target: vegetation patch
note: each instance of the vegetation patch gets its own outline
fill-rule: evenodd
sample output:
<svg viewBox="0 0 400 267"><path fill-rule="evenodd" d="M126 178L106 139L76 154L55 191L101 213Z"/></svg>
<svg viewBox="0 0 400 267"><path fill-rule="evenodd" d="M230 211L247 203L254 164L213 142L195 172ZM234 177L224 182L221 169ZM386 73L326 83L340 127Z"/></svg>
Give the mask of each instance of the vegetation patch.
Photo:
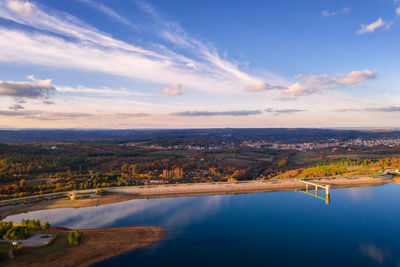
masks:
<svg viewBox="0 0 400 267"><path fill-rule="evenodd" d="M81 241L83 233L77 230L74 231L70 232L68 235L68 243L74 245L79 245Z"/></svg>

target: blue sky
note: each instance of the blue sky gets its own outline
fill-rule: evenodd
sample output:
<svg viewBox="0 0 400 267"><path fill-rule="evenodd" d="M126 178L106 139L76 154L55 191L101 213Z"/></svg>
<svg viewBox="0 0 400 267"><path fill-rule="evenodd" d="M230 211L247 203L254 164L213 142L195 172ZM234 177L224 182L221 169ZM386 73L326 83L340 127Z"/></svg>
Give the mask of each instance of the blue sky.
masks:
<svg viewBox="0 0 400 267"><path fill-rule="evenodd" d="M344 1L226 1L193 1L95 0L41 1L0 0L0 128L178 128L225 127L400 127L398 117L400 110L399 81L400 1L386 0Z"/></svg>

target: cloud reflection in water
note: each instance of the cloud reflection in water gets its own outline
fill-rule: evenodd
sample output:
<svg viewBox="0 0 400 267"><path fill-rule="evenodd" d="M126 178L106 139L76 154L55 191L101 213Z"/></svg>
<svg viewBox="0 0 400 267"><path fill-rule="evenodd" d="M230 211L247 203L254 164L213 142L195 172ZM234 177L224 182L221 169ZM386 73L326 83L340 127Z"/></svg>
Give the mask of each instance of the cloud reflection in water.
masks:
<svg viewBox="0 0 400 267"><path fill-rule="evenodd" d="M201 202L197 197L164 198L146 199L138 199L106 205L92 207L78 208L68 208L54 209L35 211L9 216L4 220L18 222L27 218L39 219L42 221L48 221L54 225L80 229L89 228L97 228L115 226L142 225L147 225L149 221L153 225L163 227L167 229L173 227L175 231L181 229L197 220L199 220L211 214L215 214L219 211L224 200L228 201L227 196L202 196Z"/></svg>

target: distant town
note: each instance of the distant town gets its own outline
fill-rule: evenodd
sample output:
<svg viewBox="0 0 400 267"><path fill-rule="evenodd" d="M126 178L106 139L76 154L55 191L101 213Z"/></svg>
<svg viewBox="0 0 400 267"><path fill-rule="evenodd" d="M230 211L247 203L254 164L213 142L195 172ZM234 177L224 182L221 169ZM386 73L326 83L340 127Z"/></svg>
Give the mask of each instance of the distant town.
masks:
<svg viewBox="0 0 400 267"><path fill-rule="evenodd" d="M350 140L344 141L337 139L329 139L322 141L314 142L292 143L270 142L261 140L257 141L247 140L249 141L243 141L239 144L235 144L234 142L227 143L223 142L219 145L204 146L196 145L177 145L173 146L151 145L147 147L157 149L183 149L199 151L207 150L211 151L215 151L220 149L227 148L247 147L260 149L261 148L268 148L278 150L295 150L302 151L313 150L317 150L329 148L341 147L343 148L355 146L373 147L382 146L391 147L400 146L400 138L364 138L355 138ZM134 147L136 145L131 142L130 146Z"/></svg>
<svg viewBox="0 0 400 267"><path fill-rule="evenodd" d="M0 186L0 199L4 200L46 194L52 194L72 190L155 184L162 184L218 182L230 182L252 180L282 179L304 177L323 177L335 175L358 174L378 175L385 169L400 169L400 132L314 129L196 129L194 130L97 130L91 131L53 130L33 131L0 131Z"/></svg>

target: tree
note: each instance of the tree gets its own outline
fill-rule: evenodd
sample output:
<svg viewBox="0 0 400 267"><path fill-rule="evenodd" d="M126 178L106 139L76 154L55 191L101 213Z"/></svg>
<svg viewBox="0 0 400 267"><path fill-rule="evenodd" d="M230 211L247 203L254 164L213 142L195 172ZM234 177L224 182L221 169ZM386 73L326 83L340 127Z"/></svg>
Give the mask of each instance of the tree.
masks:
<svg viewBox="0 0 400 267"><path fill-rule="evenodd" d="M0 238L5 234L6 234L7 231L13 227L13 223L11 222L1 222L0 220Z"/></svg>
<svg viewBox="0 0 400 267"><path fill-rule="evenodd" d="M23 188L26 184L26 180L24 179L22 179L18 182L20 183L20 187Z"/></svg>
<svg viewBox="0 0 400 267"><path fill-rule="evenodd" d="M2 237L6 240L7 240L14 239L12 240L21 239L25 239L29 237L30 235L29 229L27 227L19 226L14 226L6 232L6 234Z"/></svg>
<svg viewBox="0 0 400 267"><path fill-rule="evenodd" d="M24 218L21 222L21 225L28 228L29 229L35 230L39 230L41 228L41 224L39 219L35 220L29 220L31 219L24 220Z"/></svg>
<svg viewBox="0 0 400 267"><path fill-rule="evenodd" d="M283 167L287 165L287 160L283 159L278 162L278 167Z"/></svg>
<svg viewBox="0 0 400 267"><path fill-rule="evenodd" d="M68 238L68 243L71 244L75 245L79 245L80 242L83 234L81 234L83 233L77 230L74 231L69 233Z"/></svg>
<svg viewBox="0 0 400 267"><path fill-rule="evenodd" d="M47 230L50 226L50 225L47 221L40 227L44 230Z"/></svg>

